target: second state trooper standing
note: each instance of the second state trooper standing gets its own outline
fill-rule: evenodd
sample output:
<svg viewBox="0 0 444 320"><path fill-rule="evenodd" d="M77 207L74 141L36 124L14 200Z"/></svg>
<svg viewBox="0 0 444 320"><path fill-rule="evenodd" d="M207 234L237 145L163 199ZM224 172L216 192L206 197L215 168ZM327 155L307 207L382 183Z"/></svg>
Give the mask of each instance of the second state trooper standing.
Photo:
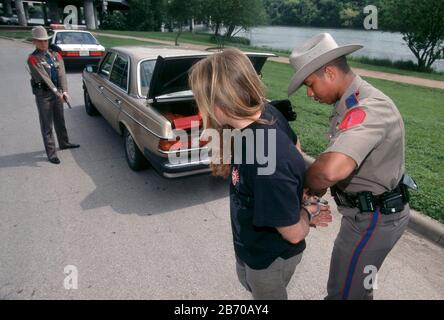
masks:
<svg viewBox="0 0 444 320"><path fill-rule="evenodd" d="M67 101L69 97L67 93L67 82L65 69L63 60L59 53L53 51L48 48L48 39L50 39L45 28L39 26L32 29L33 43L37 49L29 56L27 62L31 75L31 85L35 96L38 109L41 131L48 159L51 163L58 164L61 162L57 156L53 131L53 123L56 131L59 146L61 150L71 148L78 148L80 145L70 143L68 137L64 117L63 103Z"/></svg>

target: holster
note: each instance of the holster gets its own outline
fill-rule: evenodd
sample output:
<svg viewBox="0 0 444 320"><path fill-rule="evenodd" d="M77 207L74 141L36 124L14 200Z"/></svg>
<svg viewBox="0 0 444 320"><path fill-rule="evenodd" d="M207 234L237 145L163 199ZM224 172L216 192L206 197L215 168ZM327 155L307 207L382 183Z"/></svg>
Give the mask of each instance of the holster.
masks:
<svg viewBox="0 0 444 320"><path fill-rule="evenodd" d="M373 212L377 209L379 209L380 213L388 215L402 211L409 200L409 193L408 189L401 180L397 187L392 190L379 195L374 195L368 191L359 192L354 194L344 192L335 186L331 187L331 193L337 205L340 206L354 208L358 208L361 213L369 212Z"/></svg>
<svg viewBox="0 0 444 320"><path fill-rule="evenodd" d="M47 85L46 83L42 82L37 82L32 79L30 81L32 89L32 92L35 96L38 92L38 90L40 90L49 91L50 89Z"/></svg>

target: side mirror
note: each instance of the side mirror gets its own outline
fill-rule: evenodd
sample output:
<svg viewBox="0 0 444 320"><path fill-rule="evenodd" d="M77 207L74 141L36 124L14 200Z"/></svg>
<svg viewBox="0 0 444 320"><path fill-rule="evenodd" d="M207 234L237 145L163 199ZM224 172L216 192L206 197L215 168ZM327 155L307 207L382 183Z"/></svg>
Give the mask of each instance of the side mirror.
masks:
<svg viewBox="0 0 444 320"><path fill-rule="evenodd" d="M98 69L98 66L96 65L87 65L85 68L86 72L91 73L96 73Z"/></svg>

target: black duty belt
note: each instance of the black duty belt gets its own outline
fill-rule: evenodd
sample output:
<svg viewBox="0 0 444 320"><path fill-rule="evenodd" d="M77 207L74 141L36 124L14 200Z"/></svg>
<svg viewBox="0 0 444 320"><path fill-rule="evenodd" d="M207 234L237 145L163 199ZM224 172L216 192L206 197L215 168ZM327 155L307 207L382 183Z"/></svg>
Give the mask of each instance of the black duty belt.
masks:
<svg viewBox="0 0 444 320"><path fill-rule="evenodd" d="M367 212L373 212L377 209L379 209L380 213L388 215L402 211L407 203L409 202L409 194L408 187L402 183L402 179L397 187L392 190L379 195L373 195L371 192L365 191L354 194L344 192L335 186L331 188L331 192L337 205L340 206L354 208L359 208L360 212L364 213Z"/></svg>
<svg viewBox="0 0 444 320"><path fill-rule="evenodd" d="M52 91L50 87L44 82L36 82L32 80L31 81L31 86L33 90L33 91L35 94L35 90ZM57 89L58 87L58 83L54 83Z"/></svg>
<svg viewBox="0 0 444 320"><path fill-rule="evenodd" d="M44 82L35 82L31 80L31 85L34 90L38 89L42 90L49 91L50 89L46 83Z"/></svg>

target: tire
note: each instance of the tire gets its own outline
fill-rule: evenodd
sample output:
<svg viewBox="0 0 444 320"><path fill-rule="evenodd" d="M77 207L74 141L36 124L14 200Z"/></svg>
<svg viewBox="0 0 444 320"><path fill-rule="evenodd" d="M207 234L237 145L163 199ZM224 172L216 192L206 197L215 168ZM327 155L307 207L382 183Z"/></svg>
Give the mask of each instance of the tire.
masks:
<svg viewBox="0 0 444 320"><path fill-rule="evenodd" d="M148 163L146 159L138 147L134 140L129 131L125 128L123 133L124 141L124 147L126 159L129 167L134 171L140 171L148 167Z"/></svg>
<svg viewBox="0 0 444 320"><path fill-rule="evenodd" d="M86 113L90 116L95 116L99 114L99 113L93 104L87 91L85 87L84 92L84 101L85 109Z"/></svg>

